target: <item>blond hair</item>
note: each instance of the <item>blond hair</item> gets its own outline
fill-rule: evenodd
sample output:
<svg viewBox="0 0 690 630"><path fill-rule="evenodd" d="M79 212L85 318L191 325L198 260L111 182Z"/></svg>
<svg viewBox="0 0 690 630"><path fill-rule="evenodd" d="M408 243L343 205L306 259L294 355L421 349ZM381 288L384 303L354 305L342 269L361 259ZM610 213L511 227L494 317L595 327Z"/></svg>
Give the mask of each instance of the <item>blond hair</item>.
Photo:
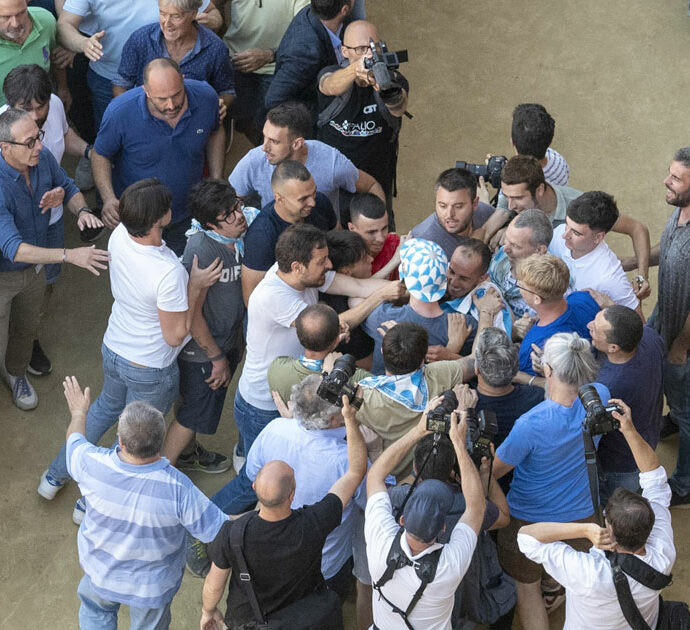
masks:
<svg viewBox="0 0 690 630"><path fill-rule="evenodd" d="M517 280L530 288L544 300L549 301L562 298L569 285L570 274L566 263L559 258L550 254L534 254L518 262L517 270Z"/></svg>

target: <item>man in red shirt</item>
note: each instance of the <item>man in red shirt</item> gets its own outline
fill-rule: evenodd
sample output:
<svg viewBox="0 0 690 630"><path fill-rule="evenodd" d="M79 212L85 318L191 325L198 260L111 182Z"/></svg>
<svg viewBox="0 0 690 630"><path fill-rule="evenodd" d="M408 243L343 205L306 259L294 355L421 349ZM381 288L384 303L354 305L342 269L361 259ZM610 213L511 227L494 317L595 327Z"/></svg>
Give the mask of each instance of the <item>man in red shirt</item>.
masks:
<svg viewBox="0 0 690 630"><path fill-rule="evenodd" d="M394 233L389 233L388 218L385 203L376 196L370 193L358 193L353 196L350 205L350 219L348 223L349 230L355 232L361 236L366 245L368 254L373 258L372 267L372 274L377 274L377 277L387 277L391 280L398 280L397 268L400 261L399 254L400 236Z"/></svg>

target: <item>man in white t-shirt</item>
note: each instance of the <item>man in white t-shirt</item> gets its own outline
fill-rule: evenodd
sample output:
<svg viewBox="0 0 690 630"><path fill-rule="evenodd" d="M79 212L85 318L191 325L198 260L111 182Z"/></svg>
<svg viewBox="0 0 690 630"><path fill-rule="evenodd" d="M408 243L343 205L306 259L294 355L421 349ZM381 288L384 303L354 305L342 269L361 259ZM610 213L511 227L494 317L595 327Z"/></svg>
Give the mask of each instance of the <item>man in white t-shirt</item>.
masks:
<svg viewBox="0 0 690 630"><path fill-rule="evenodd" d="M234 405L234 416L241 438L234 455L242 456L247 452L259 432L272 420L280 415L275 405L268 384L267 375L270 364L279 356L300 357L304 350L297 337L295 320L304 308L319 301L319 291L358 298L366 298L377 290L397 283L376 279L358 279L331 271L332 266L328 256L325 233L313 226L306 224L295 224L280 235L275 250L277 263L269 270L250 296L248 307L247 346L245 364L238 384ZM341 322L361 322L385 297L385 291L379 291L377 300L365 300L359 305L339 315Z"/></svg>
<svg viewBox="0 0 690 630"><path fill-rule="evenodd" d="M624 617L615 589L611 565L604 551L615 551L621 559L630 554L665 575L670 575L676 556L669 506L671 493L666 474L654 451L634 427L629 407L620 400L613 399L624 411L613 415L621 422L620 430L632 452L638 467L642 496L625 488L617 488L606 505L604 529L593 523L535 523L522 527L519 531L517 539L520 550L533 561L542 564L545 570L566 588L566 616L564 630L623 630L630 627ZM635 604L649 627L656 628L659 614L659 590L653 590L628 576L630 590ZM562 541L587 537L594 545L588 553L577 551Z"/></svg>
<svg viewBox="0 0 690 630"><path fill-rule="evenodd" d="M45 134L41 144L50 151L59 165L65 152L75 156L87 156L90 150L89 145L68 125L63 104L57 95L51 93L52 85L49 73L38 64L26 64L15 67L7 74L2 87L7 104L0 108L0 114L10 107L21 109L27 112ZM50 217L47 235L47 248L64 248L63 204L50 209ZM38 341L34 339L32 356L27 371L36 376L45 375L51 372L52 366L50 361L43 351ZM48 300L52 292L52 287L59 277L61 269L61 264L45 264L46 286L43 304L41 308L41 319L48 311ZM83 241L92 242L101 235L104 227L86 228L81 232ZM88 212L88 207L79 211Z"/></svg>
<svg viewBox="0 0 690 630"><path fill-rule="evenodd" d="M442 400L438 397L432 400L416 426L382 453L372 466L367 477L367 504L365 514L365 534L368 564L374 588L373 601L374 628L382 630L404 630L411 627L429 630L450 630L455 591L469 567L483 521L485 506L484 493L478 472L467 451L466 445L467 415L466 411L452 414L449 435L459 464L462 492L466 502L465 512L453 529L448 544L437 543L437 536L445 527L445 519L453 504L453 493L446 483L433 479L422 481L409 497L398 524L392 512L392 505L384 479L423 436L431 434L426 428L427 412L440 404ZM410 606L422 583L417 568L429 562L436 552L438 558L434 577L426 586L414 606ZM397 548L401 560L392 575L387 575L387 560L392 549Z"/></svg>
<svg viewBox="0 0 690 630"><path fill-rule="evenodd" d="M196 256L189 276L176 255L162 241L162 232L171 219L171 195L169 190L156 179L150 178L131 184L120 197L120 223L109 240L111 289L114 300L102 346L104 381L100 395L90 407L87 419L86 438L94 445L116 421L127 404L135 400L148 402L166 415L178 394L179 371L176 359L181 349L189 339L192 316L201 291L218 280L222 267L218 259L202 271L197 265ZM63 445L60 452L42 476L38 491L45 499L53 499L69 478ZM78 504L73 515L75 522L83 519L83 507Z"/></svg>
<svg viewBox="0 0 690 630"><path fill-rule="evenodd" d="M555 228L549 251L566 262L572 277L575 290L595 289L608 295L615 303L623 305L635 310L642 316L640 303L617 257L605 242L605 237L620 216L613 196L600 191L592 191L583 194L568 205L565 223Z"/></svg>

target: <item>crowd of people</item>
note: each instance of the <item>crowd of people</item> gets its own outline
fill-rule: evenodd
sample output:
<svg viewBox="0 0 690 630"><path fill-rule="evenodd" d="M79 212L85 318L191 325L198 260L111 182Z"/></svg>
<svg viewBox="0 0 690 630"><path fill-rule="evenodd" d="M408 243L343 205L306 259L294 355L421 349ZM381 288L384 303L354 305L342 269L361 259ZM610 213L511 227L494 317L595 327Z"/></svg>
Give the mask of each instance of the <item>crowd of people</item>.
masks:
<svg viewBox="0 0 690 630"><path fill-rule="evenodd" d="M566 629L654 628L670 609L658 597L676 561L669 507L690 507L690 178L690 146L672 152L664 199L672 209L659 243L651 248L648 226L620 212L611 193L571 188L567 159L551 147L556 122L540 103L517 104L510 133L515 155L504 160L494 201L484 177L459 167L442 170L435 183L435 211L418 215L409 234L395 233L396 158L411 86L397 67L387 63L377 27L366 20L362 0L38 0L0 0L0 326L0 374L18 408L29 413L39 402L31 380L53 370L36 334L65 263L109 276L113 302L102 343L103 386L96 397L71 375L63 383L71 418L63 445L41 475L37 494L50 501L73 479L82 494L72 510L83 577L78 587L80 628L116 628L119 606L128 605L132 629L166 629L185 568L203 579L200 630L279 627L341 629L343 601L355 596L357 629L510 629L516 616L525 630L548 630L550 613L565 601ZM679 433L677 466L669 480L654 451L660 439ZM196 436L236 430L239 438L231 454L207 450ZM238 131L256 145L224 175L226 146ZM209 498L194 485L185 472L227 474L228 482ZM635 256L620 259L605 242L610 230L630 236ZM83 247L65 248L63 207L74 213ZM657 305L647 321L640 303L652 295L648 268L658 265ZM230 420L223 412L232 379L240 369ZM80 158L73 180L60 165L65 153ZM97 444L115 423L118 442L110 449Z"/></svg>

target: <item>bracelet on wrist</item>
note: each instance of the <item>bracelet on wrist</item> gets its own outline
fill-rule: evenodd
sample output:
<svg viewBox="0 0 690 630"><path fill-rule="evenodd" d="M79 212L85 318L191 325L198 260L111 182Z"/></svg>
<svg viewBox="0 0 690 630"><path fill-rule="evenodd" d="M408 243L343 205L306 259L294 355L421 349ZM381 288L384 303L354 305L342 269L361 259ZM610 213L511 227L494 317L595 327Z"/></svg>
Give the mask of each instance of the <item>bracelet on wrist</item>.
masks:
<svg viewBox="0 0 690 630"><path fill-rule="evenodd" d="M93 149L93 145L91 144L87 144L84 151L83 156L84 158L89 159L90 159L91 150Z"/></svg>
<svg viewBox="0 0 690 630"><path fill-rule="evenodd" d="M528 385L532 385L535 379L536 379L536 375L533 375L530 379L528 383Z"/></svg>
<svg viewBox="0 0 690 630"><path fill-rule="evenodd" d="M66 261L66 248L63 248L62 263L65 263Z"/></svg>
<svg viewBox="0 0 690 630"><path fill-rule="evenodd" d="M221 351L221 353L213 357L210 357L208 360L211 362L213 362L221 359L225 357L225 356Z"/></svg>
<svg viewBox="0 0 690 630"><path fill-rule="evenodd" d="M86 212L90 214L94 214L93 213L90 208L86 207L83 207L79 209L76 216L77 216L78 219L82 212Z"/></svg>

